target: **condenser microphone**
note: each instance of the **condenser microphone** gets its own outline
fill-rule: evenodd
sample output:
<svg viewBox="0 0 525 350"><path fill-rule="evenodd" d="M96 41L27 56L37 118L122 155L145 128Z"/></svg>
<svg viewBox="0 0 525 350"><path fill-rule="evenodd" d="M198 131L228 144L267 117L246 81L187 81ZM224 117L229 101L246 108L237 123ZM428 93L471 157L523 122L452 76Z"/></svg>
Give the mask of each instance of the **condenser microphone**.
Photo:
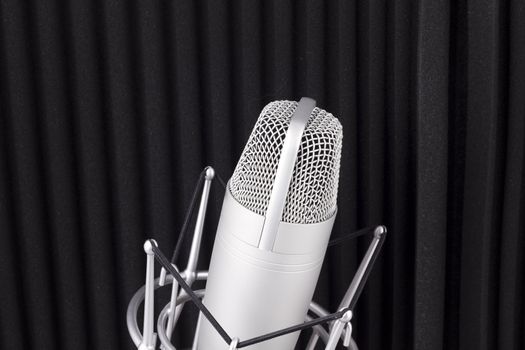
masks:
<svg viewBox="0 0 525 350"><path fill-rule="evenodd" d="M277 101L269 103L261 112L232 176L228 182L213 249L203 302L231 337L247 339L301 323L305 319L317 282L337 210L336 204L343 133L341 123L331 114L315 106L315 100L304 98L299 101ZM201 350L220 350L229 348L207 319L200 315L195 347ZM258 350L293 350L300 332L296 332L247 347Z"/></svg>

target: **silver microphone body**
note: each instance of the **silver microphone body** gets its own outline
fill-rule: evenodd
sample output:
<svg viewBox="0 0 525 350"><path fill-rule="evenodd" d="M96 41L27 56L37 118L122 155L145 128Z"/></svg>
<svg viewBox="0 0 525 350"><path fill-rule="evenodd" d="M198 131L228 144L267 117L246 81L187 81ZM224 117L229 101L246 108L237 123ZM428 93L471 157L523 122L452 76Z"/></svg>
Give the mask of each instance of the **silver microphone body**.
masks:
<svg viewBox="0 0 525 350"><path fill-rule="evenodd" d="M230 336L245 340L303 322L315 289L337 210L336 204L343 128L334 116L315 106L315 101L303 98L299 103L292 101L278 101L270 103L263 109L227 187L213 249L203 302ZM201 350L221 350L230 348L205 318L200 316L196 347ZM300 334L297 332L252 345L248 349L265 350L293 350Z"/></svg>

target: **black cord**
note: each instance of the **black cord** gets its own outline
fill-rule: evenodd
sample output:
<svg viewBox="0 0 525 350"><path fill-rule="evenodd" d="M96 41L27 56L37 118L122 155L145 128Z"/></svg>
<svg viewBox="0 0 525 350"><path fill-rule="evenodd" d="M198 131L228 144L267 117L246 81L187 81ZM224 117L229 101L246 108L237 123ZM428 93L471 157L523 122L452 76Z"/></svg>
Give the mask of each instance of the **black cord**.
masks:
<svg viewBox="0 0 525 350"><path fill-rule="evenodd" d="M289 327L260 336L249 339L238 343L237 348L242 348L281 336L298 331L301 331L306 329L311 328L317 325L339 319L350 309L348 307L337 312L305 322L301 324L296 325Z"/></svg>
<svg viewBox="0 0 525 350"><path fill-rule="evenodd" d="M369 234L373 233L377 226L372 226L374 227L370 227L364 228L359 230L334 239L330 240L328 244L328 247L341 244L345 241L349 240L354 239L360 236Z"/></svg>
<svg viewBox="0 0 525 350"><path fill-rule="evenodd" d="M164 255L154 242L150 242L152 243L152 248L155 258L175 279L179 284L183 290L187 293L193 302L202 313L208 320L217 331L227 344L230 344L232 340L230 336L226 332L214 317L211 313L201 301L191 288Z"/></svg>

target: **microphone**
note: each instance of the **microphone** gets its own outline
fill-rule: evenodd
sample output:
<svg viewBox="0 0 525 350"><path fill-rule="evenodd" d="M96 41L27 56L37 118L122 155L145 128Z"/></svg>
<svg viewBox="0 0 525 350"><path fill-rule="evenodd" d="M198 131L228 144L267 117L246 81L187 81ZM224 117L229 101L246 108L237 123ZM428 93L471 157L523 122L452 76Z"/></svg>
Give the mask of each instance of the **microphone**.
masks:
<svg viewBox="0 0 525 350"><path fill-rule="evenodd" d="M331 114L315 106L315 100L303 98L299 101L274 101L264 107L245 146L234 172L227 185L213 249L203 303L230 335L242 339L247 339L304 322L316 286L337 210L336 204L343 133L341 123ZM207 319L200 314L197 327L196 348L202 350L220 350L229 348ZM296 332L250 346L253 350L293 350L300 332Z"/></svg>

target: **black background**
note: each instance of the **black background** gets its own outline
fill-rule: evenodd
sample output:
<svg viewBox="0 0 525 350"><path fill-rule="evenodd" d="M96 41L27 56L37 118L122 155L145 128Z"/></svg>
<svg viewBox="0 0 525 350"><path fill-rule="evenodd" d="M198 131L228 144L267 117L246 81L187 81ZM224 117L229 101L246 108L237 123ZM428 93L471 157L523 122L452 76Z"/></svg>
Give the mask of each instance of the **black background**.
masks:
<svg viewBox="0 0 525 350"><path fill-rule="evenodd" d="M525 345L524 275L525 57L525 4L522 0L438 1L283 1L69 0L0 0L0 348L5 349L132 349L125 325L125 308L134 291L142 284L145 264L142 243L148 237L155 238L168 255L173 247L197 175L207 163L228 179L261 108L271 100L309 96L340 118L345 131L339 198L339 212L332 238L372 224L386 223L390 231L384 250L355 312L355 335L361 349L523 349ZM315 300L334 311L365 249L367 238L328 251ZM213 192L201 263L207 266L222 195L219 185ZM178 344L189 345L192 316L177 332Z"/></svg>

